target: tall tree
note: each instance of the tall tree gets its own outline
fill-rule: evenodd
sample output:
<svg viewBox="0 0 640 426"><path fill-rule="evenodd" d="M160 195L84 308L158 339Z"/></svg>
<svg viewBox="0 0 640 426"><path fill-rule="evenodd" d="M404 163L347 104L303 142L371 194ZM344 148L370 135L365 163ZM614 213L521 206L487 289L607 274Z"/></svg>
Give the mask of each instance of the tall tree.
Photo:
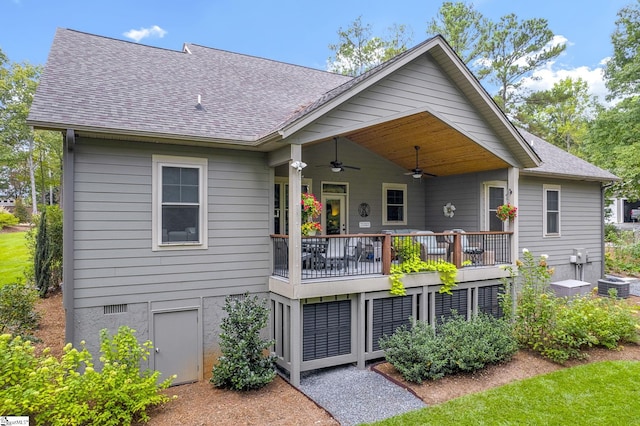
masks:
<svg viewBox="0 0 640 426"><path fill-rule="evenodd" d="M0 76L0 140L3 147L2 151L9 161L18 162L26 156L28 166L33 208L33 212L37 214L37 202L35 178L36 165L34 155L35 144L33 131L26 124L26 120L35 92L42 68L26 63L22 64L14 63L9 66L7 61L4 62Z"/></svg>
<svg viewBox="0 0 640 426"><path fill-rule="evenodd" d="M523 102L517 107L514 119L531 132L567 151L578 153L578 149L585 137L588 129L588 124L595 114L597 109L597 100L588 94L588 84L580 78L576 79L566 78L556 83L551 89L535 92L524 98Z"/></svg>
<svg viewBox="0 0 640 426"><path fill-rule="evenodd" d="M620 10L616 22L616 28L611 37L613 46L614 52L605 69L606 84L610 91L610 98L629 95L638 96L640 93L640 0L636 0L635 5L630 5Z"/></svg>
<svg viewBox="0 0 640 426"><path fill-rule="evenodd" d="M489 25L488 21L480 12L475 9L473 4L467 4L460 2L444 2L440 8L435 18L432 18L427 27L426 34L433 35L441 34L465 63L473 70L476 62L480 55L480 47L484 45L486 41L487 32L485 30Z"/></svg>
<svg viewBox="0 0 640 426"><path fill-rule="evenodd" d="M590 161L610 170L622 179L613 188L615 194L632 199L640 199L640 0L634 4L623 8L619 11L615 30L612 36L613 54L605 69L606 83L610 91L609 99L614 99L618 102L611 108L601 111L591 125L586 145L584 150Z"/></svg>
<svg viewBox="0 0 640 426"><path fill-rule="evenodd" d="M565 50L566 45L562 43L554 43L554 33L548 28L547 19L536 18L519 21L515 14L509 14L500 18L499 22L490 24L487 29L487 36L480 49L482 58L478 72L478 78L488 77L488 81L498 86L498 92L494 97L496 101L508 115L512 111L518 98L516 94L522 83L522 78L529 76L537 69L556 57Z"/></svg>
<svg viewBox="0 0 640 426"><path fill-rule="evenodd" d="M373 36L372 26L368 24L363 24L361 15L346 29L340 28L338 31L339 43L328 46L336 54L328 59L328 70L345 75L356 76L361 74L407 49L410 38L408 27L401 25L396 25L389 30L393 33L386 39Z"/></svg>

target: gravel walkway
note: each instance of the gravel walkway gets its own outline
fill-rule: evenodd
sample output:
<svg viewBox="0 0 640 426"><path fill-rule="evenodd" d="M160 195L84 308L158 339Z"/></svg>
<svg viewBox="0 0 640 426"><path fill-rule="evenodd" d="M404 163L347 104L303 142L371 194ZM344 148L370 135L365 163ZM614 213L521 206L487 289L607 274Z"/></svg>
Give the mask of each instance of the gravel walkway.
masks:
<svg viewBox="0 0 640 426"><path fill-rule="evenodd" d="M425 403L407 390L397 385L380 374L369 369L361 370L352 365L348 365L302 373L300 390L319 405L326 409L342 426L355 425L365 422L373 422L410 411L426 407Z"/></svg>

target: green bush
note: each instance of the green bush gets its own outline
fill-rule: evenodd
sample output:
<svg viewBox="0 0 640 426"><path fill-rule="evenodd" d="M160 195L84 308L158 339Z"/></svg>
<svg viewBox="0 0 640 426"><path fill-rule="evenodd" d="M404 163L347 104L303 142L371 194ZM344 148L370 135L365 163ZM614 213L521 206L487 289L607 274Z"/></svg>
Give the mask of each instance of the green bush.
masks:
<svg viewBox="0 0 640 426"><path fill-rule="evenodd" d="M19 223L19 219L8 211L3 207L0 206L0 230L6 226L10 226L15 225Z"/></svg>
<svg viewBox="0 0 640 426"><path fill-rule="evenodd" d="M15 202L15 207L14 214L18 219L20 223L31 223L31 216L29 211L21 198L17 198Z"/></svg>
<svg viewBox="0 0 640 426"><path fill-rule="evenodd" d="M50 245L47 233L47 229L46 210L41 215L36 238L36 249L34 259L34 278L36 287L38 290L40 297L45 297L50 286L51 278L50 266L51 264Z"/></svg>
<svg viewBox="0 0 640 426"><path fill-rule="evenodd" d="M380 346L385 352L386 359L398 370L405 380L420 383L424 380L441 378L445 375L479 370L490 364L497 363L508 360L518 349L517 343L511 333L511 326L505 321L486 314L481 314L467 321L462 316L455 314L451 317L442 321L435 330L426 322L418 321L410 328L405 325L401 326L390 336L383 336L380 341Z"/></svg>
<svg viewBox="0 0 640 426"><path fill-rule="evenodd" d="M101 371L95 370L90 353L84 348L79 351L68 344L60 361L45 351L42 356L35 356L33 345L19 337L13 338L7 334L0 336L0 401L4 402L2 408L3 413L15 413L32 417L37 424L112 425L130 424L135 421L146 421L150 418L146 412L148 407L165 402L170 399L159 391L168 387L172 379L157 384L159 372L140 371L140 362L148 357L151 341L140 346L134 335L135 331L127 327L121 327L112 340L104 330L101 334L101 349L105 354L101 359L103 366Z"/></svg>
<svg viewBox="0 0 640 426"><path fill-rule="evenodd" d="M38 297L37 292L30 287L22 283L11 283L0 286L0 334L6 333L15 335L28 336L38 325L39 316L34 307Z"/></svg>
<svg viewBox="0 0 640 426"><path fill-rule="evenodd" d="M605 256L605 265L607 273L640 274L640 234L631 230L607 234L607 240Z"/></svg>
<svg viewBox="0 0 640 426"><path fill-rule="evenodd" d="M211 382L217 387L238 390L258 389L271 382L276 376L274 363L276 358L274 354L265 355L275 342L271 340L265 340L260 337L260 332L266 326L269 314L265 299L259 303L257 296L249 297L247 292L242 298L226 297L224 310L229 314L223 320L221 325L220 344L222 355L219 359L219 363L213 367Z"/></svg>
<svg viewBox="0 0 640 426"><path fill-rule="evenodd" d="M48 289L57 289L62 281L63 267L63 213L59 206L54 205L52 206L43 206L42 214L33 217L35 226L27 233L27 243L32 254L34 268L27 275L28 279L32 279L36 285L42 297L46 296Z"/></svg>
<svg viewBox="0 0 640 426"><path fill-rule="evenodd" d="M611 349L615 348L622 342L637 341L640 324L632 306L625 301L612 298L602 298L592 295L578 296L570 299L557 297L548 289L552 271L548 269L545 255L535 260L532 254L524 250L522 260L517 261L518 273L512 275L511 280L520 280L522 287L517 299L517 304L513 320L514 334L520 345L536 351L555 362L562 363L570 359L584 358L586 349L593 346L601 346ZM504 312L512 312L511 300L508 296L502 299ZM506 294L510 294L511 281L506 280Z"/></svg>

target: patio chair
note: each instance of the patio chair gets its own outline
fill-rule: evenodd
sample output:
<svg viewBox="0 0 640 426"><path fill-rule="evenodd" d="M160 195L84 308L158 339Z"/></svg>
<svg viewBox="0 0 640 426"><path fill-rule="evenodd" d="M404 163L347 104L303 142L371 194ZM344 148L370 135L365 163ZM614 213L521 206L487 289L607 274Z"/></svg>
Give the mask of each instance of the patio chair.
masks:
<svg viewBox="0 0 640 426"><path fill-rule="evenodd" d="M474 265L481 263L480 256L484 253L484 249L479 244L475 242L471 242L466 233L463 229L452 229L452 232L460 234L461 244L461 248L464 255L463 261L470 260Z"/></svg>
<svg viewBox="0 0 640 426"><path fill-rule="evenodd" d="M325 265L326 269L335 269L339 270L344 269L346 262L347 262L346 253L348 239L340 238L330 238L326 250L325 257Z"/></svg>
<svg viewBox="0 0 640 426"><path fill-rule="evenodd" d="M428 230L426 231L418 231L414 240L420 244L420 257L422 261L433 260L447 260L448 250L448 243L446 242L439 243L433 232Z"/></svg>

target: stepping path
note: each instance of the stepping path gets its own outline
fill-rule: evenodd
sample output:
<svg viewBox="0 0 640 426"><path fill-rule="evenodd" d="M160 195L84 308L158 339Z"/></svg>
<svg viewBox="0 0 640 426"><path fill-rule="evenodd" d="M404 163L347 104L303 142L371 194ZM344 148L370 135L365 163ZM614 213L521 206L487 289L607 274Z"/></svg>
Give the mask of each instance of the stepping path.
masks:
<svg viewBox="0 0 640 426"><path fill-rule="evenodd" d="M319 405L328 411L342 426L355 425L365 422L373 422L410 411L426 407L425 403L411 392L389 380L382 375L368 368L361 370L352 365L348 365L302 373L300 390Z"/></svg>

